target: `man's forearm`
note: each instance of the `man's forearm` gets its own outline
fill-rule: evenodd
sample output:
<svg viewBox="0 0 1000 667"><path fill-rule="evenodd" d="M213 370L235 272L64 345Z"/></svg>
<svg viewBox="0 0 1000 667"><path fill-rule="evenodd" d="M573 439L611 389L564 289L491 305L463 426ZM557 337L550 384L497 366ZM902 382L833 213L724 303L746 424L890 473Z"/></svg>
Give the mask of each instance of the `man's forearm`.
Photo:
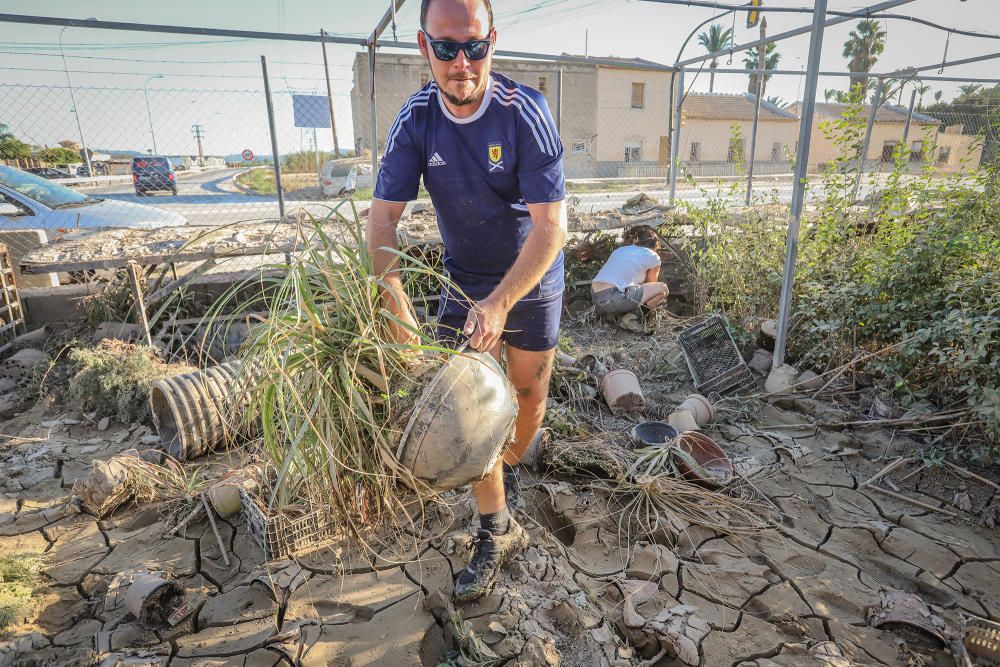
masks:
<svg viewBox="0 0 1000 667"><path fill-rule="evenodd" d="M562 249L567 236L564 204L560 202L544 212L534 223L516 260L489 298L496 301L506 310L512 308L515 303L526 295L542 278Z"/></svg>

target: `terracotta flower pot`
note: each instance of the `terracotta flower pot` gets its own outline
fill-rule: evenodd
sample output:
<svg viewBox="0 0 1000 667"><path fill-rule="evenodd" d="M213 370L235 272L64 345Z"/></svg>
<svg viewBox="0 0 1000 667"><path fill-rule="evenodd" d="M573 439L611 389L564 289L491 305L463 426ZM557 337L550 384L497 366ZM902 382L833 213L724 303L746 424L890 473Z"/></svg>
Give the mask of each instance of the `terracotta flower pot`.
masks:
<svg viewBox="0 0 1000 667"><path fill-rule="evenodd" d="M632 413L640 411L644 406L644 399L637 375L628 369L615 369L606 373L601 379L600 384L601 392L613 414L618 415L625 413Z"/></svg>
<svg viewBox="0 0 1000 667"><path fill-rule="evenodd" d="M716 412L714 406L705 396L695 393L690 395L678 406L677 411L687 411L691 413L699 425L703 425L713 422L716 416Z"/></svg>
<svg viewBox="0 0 1000 667"><path fill-rule="evenodd" d="M672 442L673 446L690 455L696 465L692 465L683 457L678 457L677 466L682 475L687 479L708 487L716 487L724 485L733 480L734 470L732 462L726 453L714 440L703 434L695 432L687 432L682 434Z"/></svg>
<svg viewBox="0 0 1000 667"><path fill-rule="evenodd" d="M700 430L700 426L692 413L686 410L679 410L672 413L668 417L668 423L681 433L688 432L692 432Z"/></svg>

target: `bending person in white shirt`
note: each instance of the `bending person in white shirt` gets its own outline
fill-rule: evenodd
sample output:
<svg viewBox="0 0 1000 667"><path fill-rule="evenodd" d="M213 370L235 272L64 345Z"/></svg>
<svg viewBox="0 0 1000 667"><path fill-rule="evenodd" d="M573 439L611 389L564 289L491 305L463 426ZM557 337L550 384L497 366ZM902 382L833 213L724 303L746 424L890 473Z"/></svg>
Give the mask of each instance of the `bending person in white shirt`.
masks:
<svg viewBox="0 0 1000 667"><path fill-rule="evenodd" d="M614 250L604 265L592 281L592 300L598 312L610 316L621 316L620 325L631 330L641 330L639 314L644 314L664 301L669 293L668 286L659 280L661 261L659 253L661 242L659 237L648 225L631 229L632 243Z"/></svg>

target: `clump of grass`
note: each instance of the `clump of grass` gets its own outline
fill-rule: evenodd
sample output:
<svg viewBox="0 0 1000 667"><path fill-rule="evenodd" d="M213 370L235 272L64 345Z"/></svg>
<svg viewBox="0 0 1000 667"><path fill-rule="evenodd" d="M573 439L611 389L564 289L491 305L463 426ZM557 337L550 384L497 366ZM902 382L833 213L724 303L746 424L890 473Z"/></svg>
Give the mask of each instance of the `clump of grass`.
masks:
<svg viewBox="0 0 1000 667"><path fill-rule="evenodd" d="M69 359L78 365L78 369L69 382L69 394L71 398L80 402L84 410L97 412L99 416L115 416L124 423L137 422L152 424L152 416L149 404L150 387L157 380L197 369L181 364L167 364L162 361L156 349L107 338L92 348L77 348L70 351Z"/></svg>
<svg viewBox="0 0 1000 667"><path fill-rule="evenodd" d="M269 311L271 315L254 330L242 349L243 371L249 391L249 415L259 418L263 457L274 471L274 480L264 479L262 501L274 512L301 506L322 507L345 531L359 537L372 529L404 526L421 514L423 503L436 495L401 465L396 455L398 438L420 389L435 364L419 363L418 359L429 361L451 351L436 345L430 328L408 326L384 309L379 290L382 279L375 274L353 204L345 216L346 202L342 202L327 219L297 221L303 249L283 264L266 267L266 277L280 272L281 277L254 278L267 284L259 299L242 303L248 310ZM406 284L445 279L420 261L397 252ZM397 344L390 331L391 323L408 331L417 339L413 344ZM215 304L221 308L236 297L226 295Z"/></svg>
<svg viewBox="0 0 1000 667"><path fill-rule="evenodd" d="M35 593L40 584L40 574L44 561L43 554L25 553L0 556L0 632L4 632L21 622L35 607Z"/></svg>

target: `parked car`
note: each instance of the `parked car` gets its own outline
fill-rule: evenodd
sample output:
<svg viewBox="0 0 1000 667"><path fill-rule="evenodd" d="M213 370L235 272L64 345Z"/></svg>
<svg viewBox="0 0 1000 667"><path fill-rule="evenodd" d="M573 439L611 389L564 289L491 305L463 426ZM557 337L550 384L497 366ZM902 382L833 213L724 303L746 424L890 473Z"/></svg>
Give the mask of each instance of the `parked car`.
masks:
<svg viewBox="0 0 1000 667"><path fill-rule="evenodd" d="M184 216L149 206L91 196L22 170L0 165L0 229L40 229L46 231L48 239L78 229L94 229L116 227L151 228L186 225L187 221Z"/></svg>
<svg viewBox="0 0 1000 667"><path fill-rule="evenodd" d="M177 185L175 171L168 157L158 156L141 157L134 157L132 161L132 173L136 196L142 196L151 191L168 191L177 196Z"/></svg>
<svg viewBox="0 0 1000 667"><path fill-rule="evenodd" d="M111 175L111 169L109 165L105 163L92 161L91 164L96 176ZM90 175L90 173L86 164L85 164L78 167L76 171L77 176L86 177Z"/></svg>
<svg viewBox="0 0 1000 667"><path fill-rule="evenodd" d="M72 174L52 167L33 167L25 169L26 172L48 179L63 179L72 178Z"/></svg>
<svg viewBox="0 0 1000 667"><path fill-rule="evenodd" d="M325 163L320 171L320 183L322 195L329 197L340 197L352 195L358 186L369 186L373 183L370 178L358 178L371 175L371 168L370 164L355 164L345 165L343 160L330 160Z"/></svg>

